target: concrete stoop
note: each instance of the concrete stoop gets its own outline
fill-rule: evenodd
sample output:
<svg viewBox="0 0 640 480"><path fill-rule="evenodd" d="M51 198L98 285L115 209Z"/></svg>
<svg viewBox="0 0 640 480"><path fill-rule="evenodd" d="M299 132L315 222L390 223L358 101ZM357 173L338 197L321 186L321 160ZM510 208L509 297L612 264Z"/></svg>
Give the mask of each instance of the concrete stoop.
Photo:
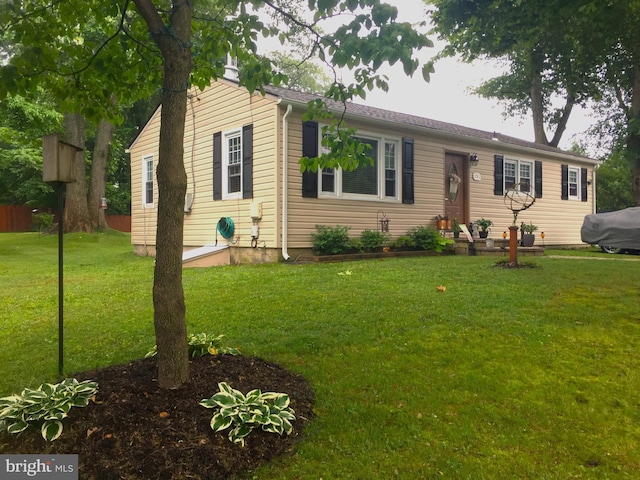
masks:
<svg viewBox="0 0 640 480"><path fill-rule="evenodd" d="M182 260L183 268L207 267L223 265L230 265L230 250L228 245L219 245L209 244L204 246L183 252Z"/></svg>

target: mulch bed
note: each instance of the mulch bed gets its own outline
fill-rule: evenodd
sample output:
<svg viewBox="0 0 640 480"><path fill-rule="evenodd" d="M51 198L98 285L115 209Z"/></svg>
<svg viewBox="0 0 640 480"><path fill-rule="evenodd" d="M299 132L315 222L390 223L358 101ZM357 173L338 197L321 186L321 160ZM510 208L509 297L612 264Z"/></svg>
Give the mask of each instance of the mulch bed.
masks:
<svg viewBox="0 0 640 480"><path fill-rule="evenodd" d="M119 479L231 479L248 472L276 457L293 452L303 430L313 416L314 395L310 385L301 377L258 358L225 355L221 356L205 356L191 361L191 383L177 390L160 390L157 384L155 358L139 360L127 364L73 375L79 380L98 381L99 389L94 401L84 408L74 408L63 422L64 430L61 437L50 443L43 440L38 430L29 430L17 436L0 433L0 452L27 454L79 454L79 478L84 479L112 480ZM288 394L296 416L293 433L287 437L256 430L250 433L243 448L228 440L226 431L214 433L209 426L214 410L201 407L198 402L218 392L218 382L225 382L244 393L254 388Z"/></svg>

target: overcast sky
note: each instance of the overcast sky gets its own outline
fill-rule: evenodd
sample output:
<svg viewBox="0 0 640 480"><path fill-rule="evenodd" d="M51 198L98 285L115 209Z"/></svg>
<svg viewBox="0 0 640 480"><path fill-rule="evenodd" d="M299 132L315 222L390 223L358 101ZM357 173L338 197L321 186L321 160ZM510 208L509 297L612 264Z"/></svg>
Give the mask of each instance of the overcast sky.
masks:
<svg viewBox="0 0 640 480"><path fill-rule="evenodd" d="M504 109L496 100L484 99L469 92L485 80L499 75L501 70L496 63L492 64L486 61L477 61L472 64L466 64L452 58L448 58L437 63L429 84L424 81L419 70L412 78L406 77L400 64L382 70L391 78L389 92L375 91L368 94L365 104L399 112L406 113L488 131L495 131L523 139L533 141L533 130L531 117L504 119L502 115ZM426 17L427 5L421 0L384 0L398 8L400 21L416 22ZM571 147L573 135L583 132L589 125L588 114L580 108L574 108L560 147L567 149ZM430 39L435 42L435 47L421 52L420 57L424 62L430 59L442 48L443 42L437 42L434 36L430 34Z"/></svg>

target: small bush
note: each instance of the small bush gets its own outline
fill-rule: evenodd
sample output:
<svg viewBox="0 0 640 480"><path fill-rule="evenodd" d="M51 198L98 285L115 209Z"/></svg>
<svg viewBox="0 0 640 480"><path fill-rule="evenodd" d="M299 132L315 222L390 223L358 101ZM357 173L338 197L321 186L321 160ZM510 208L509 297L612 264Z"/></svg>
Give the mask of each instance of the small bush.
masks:
<svg viewBox="0 0 640 480"><path fill-rule="evenodd" d="M347 253L353 250L353 245L348 235L350 227L342 226L331 227L323 225L316 225L317 233L312 233L311 236L313 240L313 251L318 255L333 255Z"/></svg>
<svg viewBox="0 0 640 480"><path fill-rule="evenodd" d="M365 229L361 234L359 247L362 251L369 252L374 252L381 251L383 247L387 244L388 240L388 235L384 233L380 232L376 230L371 230Z"/></svg>
<svg viewBox="0 0 640 480"><path fill-rule="evenodd" d="M37 229L42 233L44 231L48 231L52 227L54 219L54 215L49 213L43 212L34 212L32 215L32 222Z"/></svg>
<svg viewBox="0 0 640 480"><path fill-rule="evenodd" d="M438 231L433 226L420 226L413 229L408 232L409 237L413 240L416 249L429 251L442 252L447 245L448 245L454 242L452 240L442 237Z"/></svg>
<svg viewBox="0 0 640 480"><path fill-rule="evenodd" d="M407 235L397 237L397 238L392 242L390 246L393 250L400 251L410 251L416 249L416 245L414 239Z"/></svg>

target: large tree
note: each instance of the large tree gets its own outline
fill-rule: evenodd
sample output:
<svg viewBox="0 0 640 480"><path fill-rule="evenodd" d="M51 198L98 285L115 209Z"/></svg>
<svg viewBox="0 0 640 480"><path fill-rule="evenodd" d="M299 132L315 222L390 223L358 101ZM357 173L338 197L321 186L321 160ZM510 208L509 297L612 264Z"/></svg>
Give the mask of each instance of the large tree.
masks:
<svg viewBox="0 0 640 480"><path fill-rule="evenodd" d="M90 5L86 2L4 1L0 6L0 22L5 27L2 33L2 51L7 60L0 71L0 97L7 93L29 96L38 88L46 90L65 119L62 127L55 130L68 142L84 149L76 155L76 182L68 185L64 213L65 231L92 231L106 228L104 212L100 207L100 198L105 196L107 170L115 122L121 119L120 108L147 91L148 83L134 81L132 77L144 78L136 54L115 40L127 30L122 8L126 8L127 2ZM112 63L121 68L111 68Z"/></svg>
<svg viewBox="0 0 640 480"><path fill-rule="evenodd" d="M559 144L574 106L584 104L598 94L597 83L597 67L591 62L585 62L581 52L584 47L579 36L575 35L576 17L580 15L574 0L546 0L542 2L515 2L508 0L481 0L470 2L463 0L424 0L435 7L432 16L435 32L449 43L442 53L446 56L460 54L465 62L483 58L499 59L508 66L509 72L486 82L477 90L481 95L496 98L504 102L510 115L531 115L536 143L554 146ZM551 139L547 137L546 128L552 132Z"/></svg>
<svg viewBox="0 0 640 480"><path fill-rule="evenodd" d="M292 0L237 0L192 2L180 0L133 0L135 11L130 8L128 0L116 3L87 0L71 0L49 4L34 2L42 9L56 11L56 18L65 20L54 24L62 31L48 30L46 37L55 44L57 34L68 36L68 29L82 30L80 24L91 17L93 26L103 26L105 42L100 46L84 52L86 67L82 67L83 47L65 49L64 54L77 61L66 76L81 84L96 86L102 78L99 106L89 103L79 111L93 118L109 118L112 94L119 100L127 88L140 93L140 78L146 77L145 87L161 88L161 121L157 175L158 189L157 242L153 292L155 329L158 352L159 384L165 388L176 388L189 380L186 338L185 304L182 285L183 205L186 183L183 156L183 140L188 89L194 85L203 88L223 74L227 56L231 55L244 66L239 81L250 91L263 91L264 85L281 81L284 76L275 72L269 59L257 55L257 39L260 34L277 36L285 42L291 32L306 31L310 38L308 53L339 68L345 67L354 70L355 81L348 86L335 82L327 91L327 96L345 102L375 87L387 88L386 80L375 73L382 64L400 62L408 75L413 74L420 65L415 57L415 50L432 45L430 41L411 24L396 22L397 9L378 0L308 0L308 14L291 8ZM346 142L332 142L333 148L327 161L340 162L343 157L346 165L364 159L363 148L352 141L346 128L336 128ZM0 71L5 89L25 88L18 66L12 62ZM261 8L280 20L280 25L268 24L269 15L258 16ZM344 20L332 29L325 19L334 22L339 15ZM340 143L347 145L347 153L337 151ZM59 58L48 69L56 72ZM324 160L313 160L316 169ZM48 44L38 44L41 49L49 49Z"/></svg>
<svg viewBox="0 0 640 480"><path fill-rule="evenodd" d="M465 60L487 57L505 61L510 68L507 74L484 84L480 89L481 94L507 101L509 114L528 112L532 115L536 142L557 146L565 127L573 106L593 102L618 108L624 123L625 154L632 167L632 189L636 206L640 204L640 32L637 27L640 22L640 3L635 0L547 0L535 2L515 2L508 0L424 0L435 7L433 17L436 32L451 43L444 54L461 54ZM551 141L547 140L544 129L545 124L555 132Z"/></svg>

